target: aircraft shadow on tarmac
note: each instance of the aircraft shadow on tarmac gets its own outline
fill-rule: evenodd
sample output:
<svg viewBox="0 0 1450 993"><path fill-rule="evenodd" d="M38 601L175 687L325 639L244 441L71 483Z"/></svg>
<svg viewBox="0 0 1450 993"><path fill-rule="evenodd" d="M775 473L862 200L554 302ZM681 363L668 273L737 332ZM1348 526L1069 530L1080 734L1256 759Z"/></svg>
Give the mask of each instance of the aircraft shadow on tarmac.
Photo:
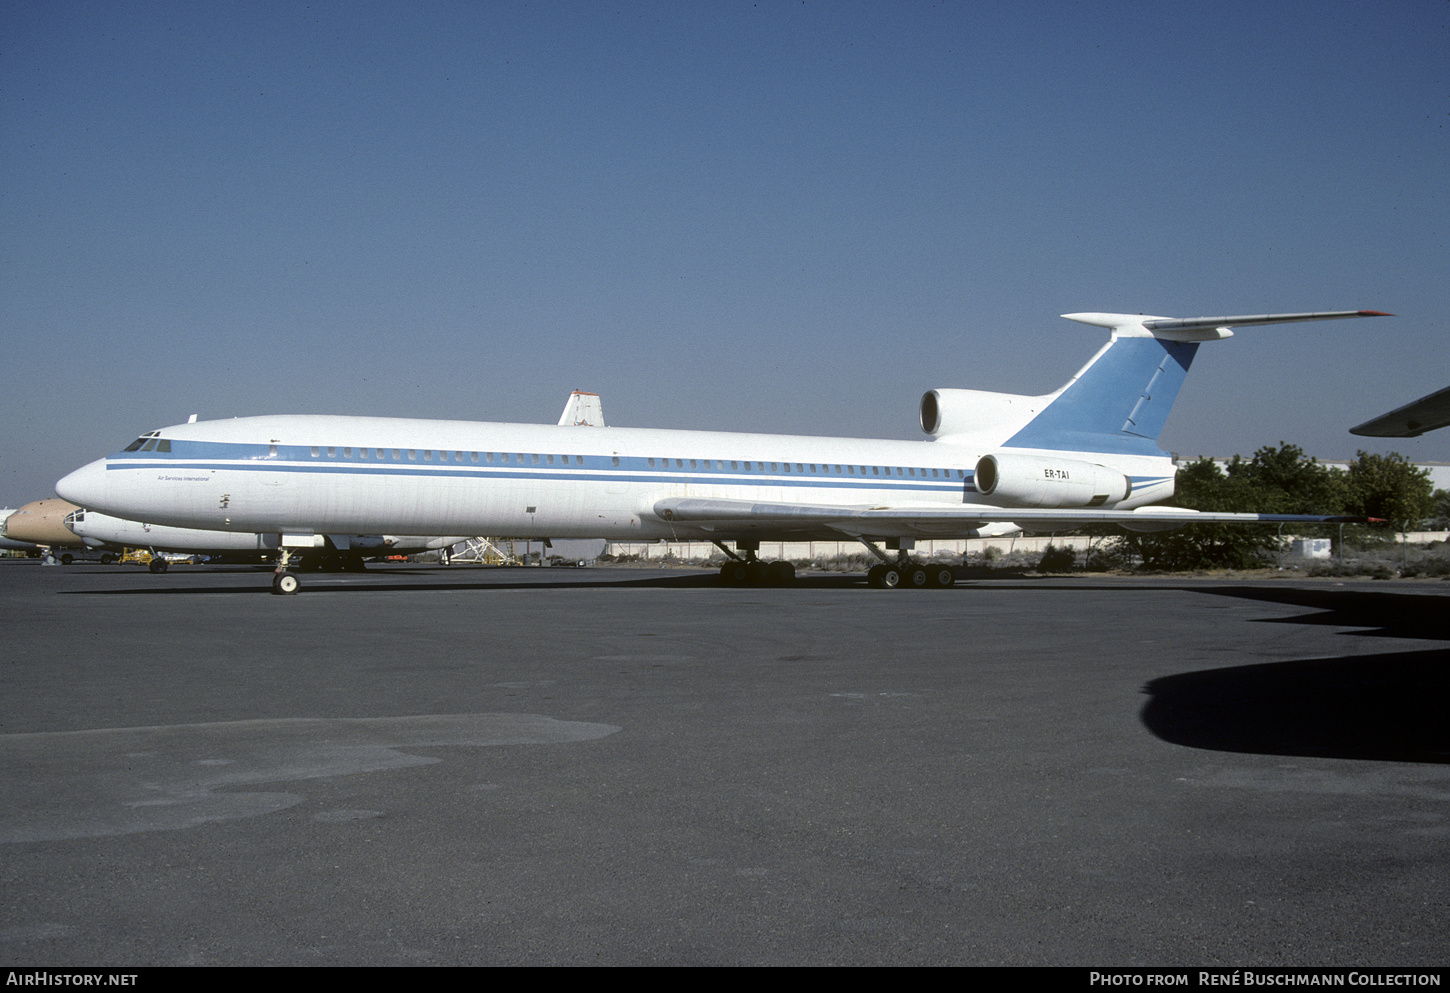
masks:
<svg viewBox="0 0 1450 993"><path fill-rule="evenodd" d="M545 579L536 571L526 571L527 579L514 579L519 573L512 570L442 571L428 568L414 570L392 569L385 572L368 570L360 573L304 573L300 595L394 592L479 591L651 588L722 588L716 572L698 572L662 576L657 574L629 579L619 572L609 572L601 578L584 578L588 573L573 572L564 580ZM65 591L67 595L121 595L272 594L268 579L271 572L253 571L260 581L254 586L131 585L119 588ZM791 588L816 589L867 588L862 575L835 574L797 578ZM779 588L746 586L729 588L737 591L782 592ZM446 573L450 581L431 581Z"/></svg>
<svg viewBox="0 0 1450 993"><path fill-rule="evenodd" d="M1450 764L1450 722L1445 721L1444 708L1450 685L1450 648L1300 660L1192 672L1153 680L1143 690L1150 698L1140 716L1150 732L1170 743L1211 750L1277 755ZM1346 634L1437 640L1450 640L1450 628L1444 620L1444 599L1436 595L1255 587L1198 587L1193 592L1248 598L1311 608L1311 613L1256 622L1327 625L1367 629Z"/></svg>

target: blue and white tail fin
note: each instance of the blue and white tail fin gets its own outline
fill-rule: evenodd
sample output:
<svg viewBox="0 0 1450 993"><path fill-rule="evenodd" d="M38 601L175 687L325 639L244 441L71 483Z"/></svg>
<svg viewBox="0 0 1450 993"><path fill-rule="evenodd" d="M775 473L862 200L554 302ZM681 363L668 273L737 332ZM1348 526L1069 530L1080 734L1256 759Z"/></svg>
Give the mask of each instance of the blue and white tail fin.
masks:
<svg viewBox="0 0 1450 993"><path fill-rule="evenodd" d="M1163 455L1156 444L1200 343L1233 336L1232 327L1367 316L1390 316L1380 311L1347 311L1180 319L1139 315L1084 313L1062 315L1068 319L1111 329L1111 339L1064 387L1045 398L1046 405L1003 443L1003 447L1156 456Z"/></svg>

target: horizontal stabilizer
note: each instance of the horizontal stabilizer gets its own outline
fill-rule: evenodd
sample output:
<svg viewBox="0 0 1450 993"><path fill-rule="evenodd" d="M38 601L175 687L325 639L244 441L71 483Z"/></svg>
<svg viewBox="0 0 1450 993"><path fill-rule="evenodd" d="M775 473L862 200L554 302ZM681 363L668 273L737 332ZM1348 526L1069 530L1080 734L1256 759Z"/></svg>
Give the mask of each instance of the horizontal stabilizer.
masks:
<svg viewBox="0 0 1450 993"><path fill-rule="evenodd" d="M1214 340L1233 336L1231 328L1307 321L1395 315L1384 312L1369 310L1339 311L1187 318L1183 319L1138 314L1090 313L1063 314L1064 318L1091 325L1109 328L1121 335L1151 336L1178 341L1197 341Z"/></svg>

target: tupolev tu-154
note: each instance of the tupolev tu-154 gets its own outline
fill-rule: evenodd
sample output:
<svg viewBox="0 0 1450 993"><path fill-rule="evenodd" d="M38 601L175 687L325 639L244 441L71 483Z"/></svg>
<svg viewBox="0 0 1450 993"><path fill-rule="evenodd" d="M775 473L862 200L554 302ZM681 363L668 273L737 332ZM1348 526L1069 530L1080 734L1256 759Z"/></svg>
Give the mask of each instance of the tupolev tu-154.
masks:
<svg viewBox="0 0 1450 993"><path fill-rule="evenodd" d="M1154 505L1172 496L1176 467L1157 441L1200 343L1232 337L1232 327L1391 315L1361 310L1184 319L1108 313L1062 315L1110 331L1109 341L1060 389L1040 397L961 389L931 389L920 401L921 426L929 440L907 441L652 429L311 415L257 416L182 424L154 431L59 480L57 494L88 509L157 525L276 534L283 553L272 586L280 594L298 590L287 549L308 547L327 534L487 534L519 537L713 541L729 557L721 577L732 583L790 583L795 573L789 562L762 562L756 555L761 541L858 539L881 560L867 575L874 587L951 585L951 567L921 564L910 557L917 539L1068 530L1105 521L1138 531L1166 530L1190 523L1341 522L1345 517L1203 512Z"/></svg>

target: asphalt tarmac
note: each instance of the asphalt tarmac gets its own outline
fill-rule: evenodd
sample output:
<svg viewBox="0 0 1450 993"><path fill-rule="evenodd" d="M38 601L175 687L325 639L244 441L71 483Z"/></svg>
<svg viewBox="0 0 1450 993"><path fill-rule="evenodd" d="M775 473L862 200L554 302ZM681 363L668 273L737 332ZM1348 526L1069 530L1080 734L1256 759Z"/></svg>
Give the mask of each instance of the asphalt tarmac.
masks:
<svg viewBox="0 0 1450 993"><path fill-rule="evenodd" d="M624 964L1443 965L1450 960L1450 613L1450 583L1071 578L976 581L945 590L877 591L838 577L809 577L792 589L719 588L707 574L678 571L376 567L364 574L306 575L300 596L273 597L265 571L176 565L159 577L131 567L0 562L5 625L0 773L0 958L8 965L298 964Z"/></svg>

